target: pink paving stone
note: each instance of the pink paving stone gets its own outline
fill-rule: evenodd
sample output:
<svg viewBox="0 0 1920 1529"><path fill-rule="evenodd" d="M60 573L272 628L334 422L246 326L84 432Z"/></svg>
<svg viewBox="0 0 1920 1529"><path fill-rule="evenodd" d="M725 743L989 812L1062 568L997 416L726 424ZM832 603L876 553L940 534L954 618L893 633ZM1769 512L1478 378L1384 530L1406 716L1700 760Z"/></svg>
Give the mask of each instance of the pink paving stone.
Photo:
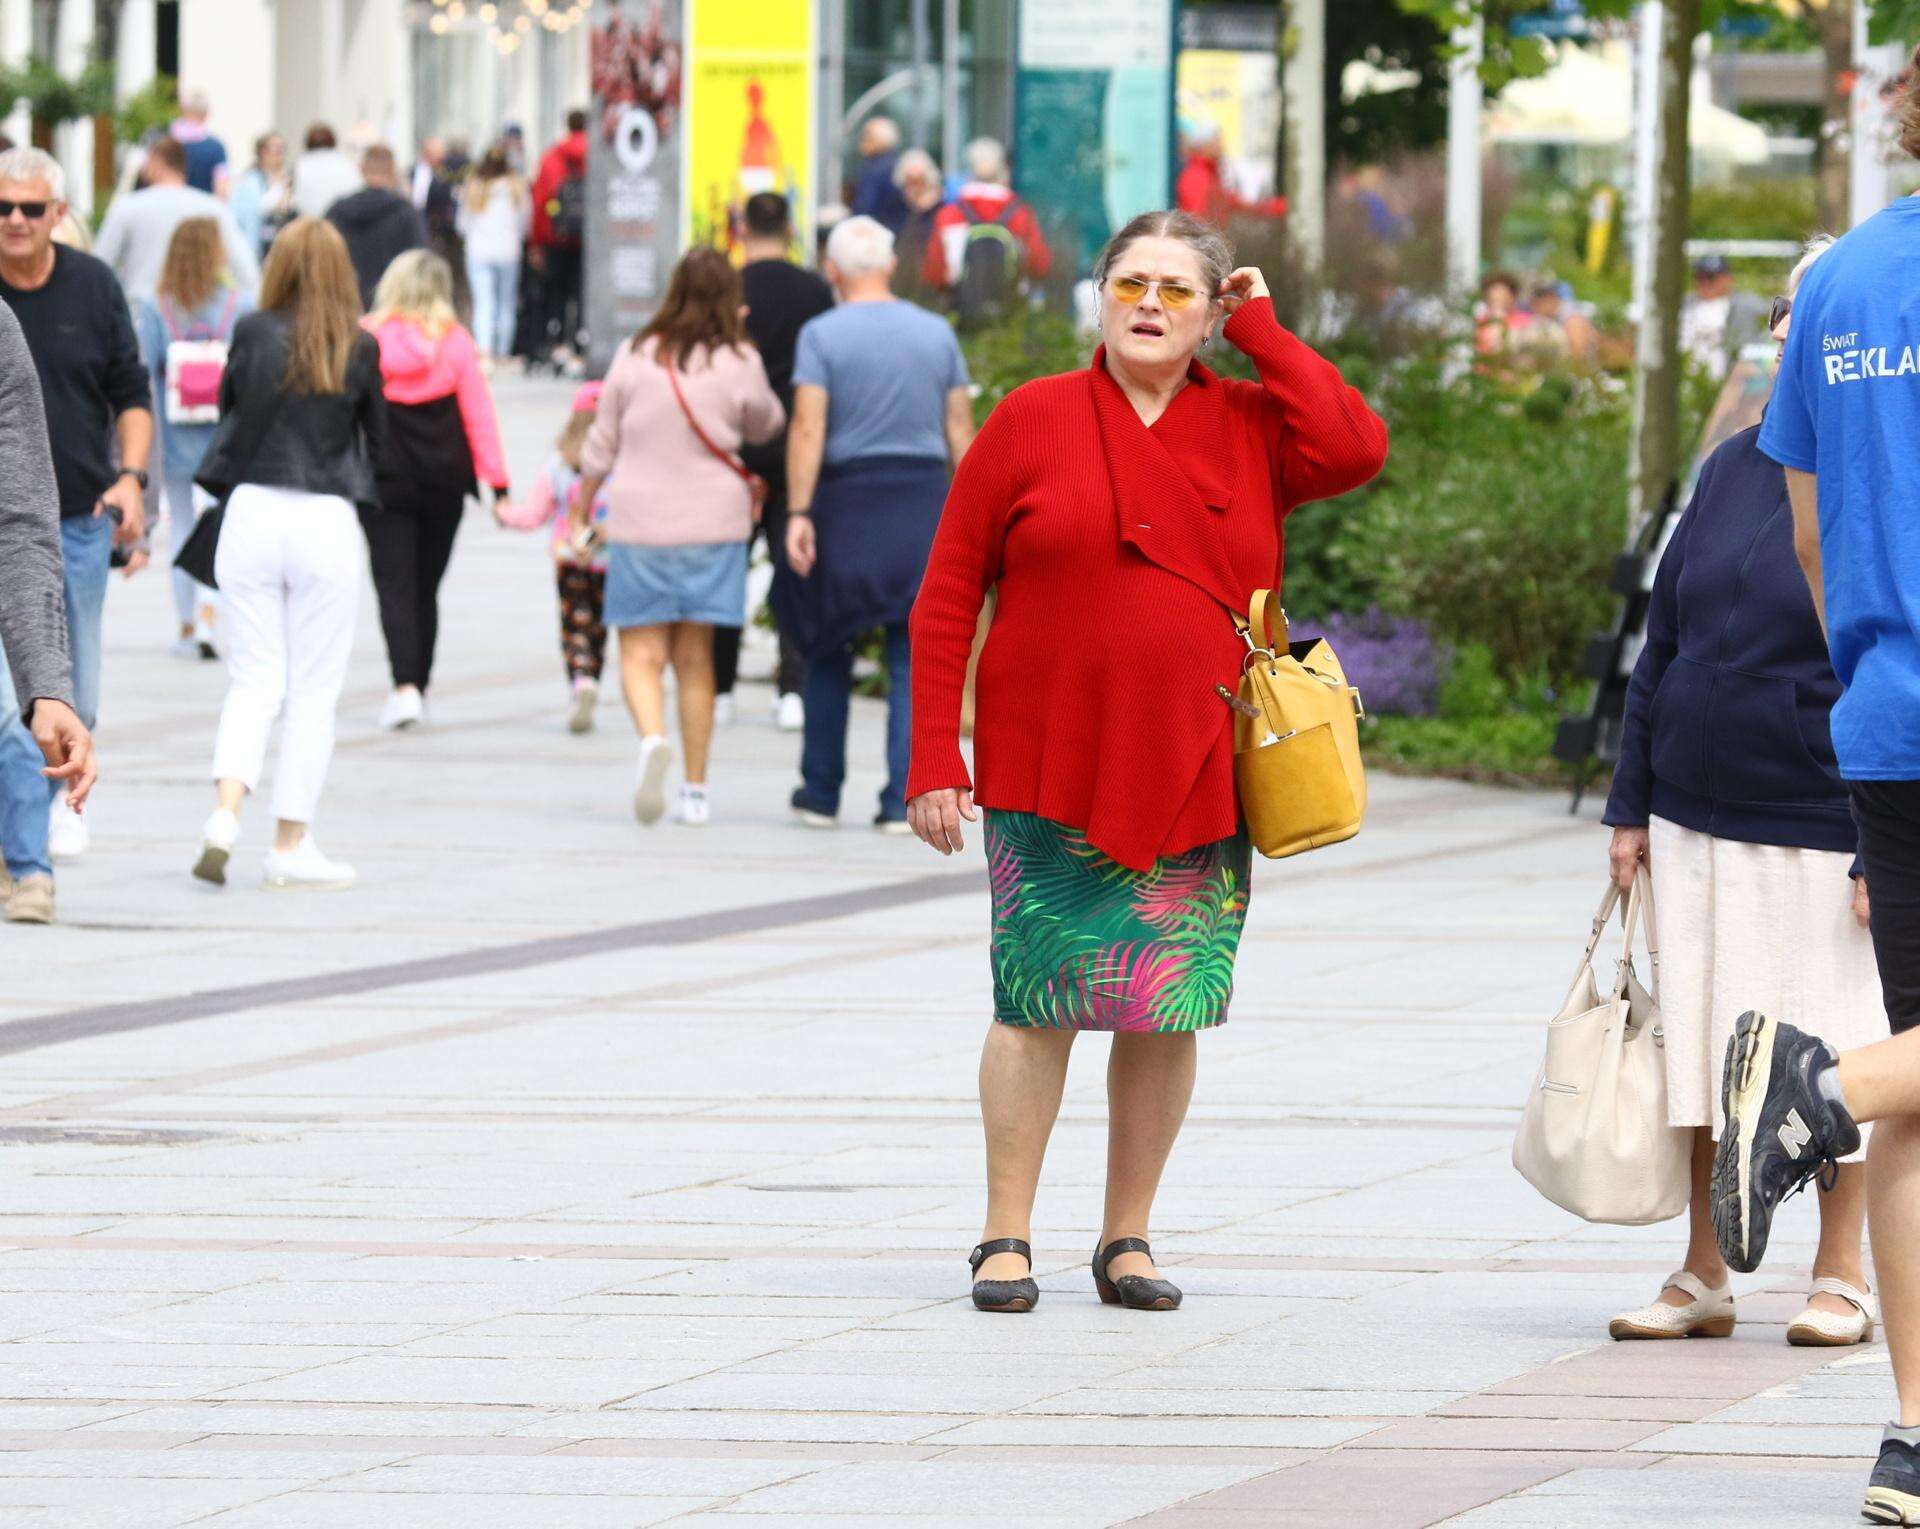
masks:
<svg viewBox="0 0 1920 1529"><path fill-rule="evenodd" d="M1802 1375L1833 1360L1834 1350L1793 1348L1776 1339L1737 1336L1728 1340L1691 1339L1610 1344L1488 1388L1492 1394L1514 1395L1624 1397L1678 1397L1742 1399Z"/></svg>
<svg viewBox="0 0 1920 1529"><path fill-rule="evenodd" d="M1721 1410L1725 1403L1719 1398L1665 1397L1595 1397L1527 1394L1517 1395L1481 1393L1433 1410L1432 1416L1471 1418L1577 1418L1630 1422L1680 1423L1697 1421Z"/></svg>
<svg viewBox="0 0 1920 1529"><path fill-rule="evenodd" d="M1615 1451L1629 1447L1664 1430L1668 1425L1658 1422L1629 1422L1587 1419L1435 1417L1410 1418L1354 1441L1347 1449L1455 1449L1515 1451L1570 1450Z"/></svg>

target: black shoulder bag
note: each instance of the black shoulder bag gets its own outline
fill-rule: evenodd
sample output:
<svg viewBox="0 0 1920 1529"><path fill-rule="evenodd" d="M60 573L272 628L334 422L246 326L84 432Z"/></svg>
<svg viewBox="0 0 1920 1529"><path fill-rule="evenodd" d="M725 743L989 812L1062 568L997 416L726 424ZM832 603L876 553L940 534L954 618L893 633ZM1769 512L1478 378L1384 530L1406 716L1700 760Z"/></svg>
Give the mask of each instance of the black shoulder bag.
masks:
<svg viewBox="0 0 1920 1529"><path fill-rule="evenodd" d="M174 560L174 566L207 588L217 588L215 569L218 543L226 509L226 499L210 507L199 515L189 536ZM236 475L236 486L245 480L246 471L251 468L278 417L285 395L284 387L275 391L260 429L242 461L241 469ZM183 507L169 505L170 512L179 513Z"/></svg>

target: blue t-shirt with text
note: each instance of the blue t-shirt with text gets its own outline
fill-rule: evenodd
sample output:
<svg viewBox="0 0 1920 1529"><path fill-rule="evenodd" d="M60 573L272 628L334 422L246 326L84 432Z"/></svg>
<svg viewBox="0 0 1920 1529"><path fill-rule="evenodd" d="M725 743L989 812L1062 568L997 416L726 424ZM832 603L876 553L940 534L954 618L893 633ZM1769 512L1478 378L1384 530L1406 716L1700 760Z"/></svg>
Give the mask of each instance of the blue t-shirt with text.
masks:
<svg viewBox="0 0 1920 1529"><path fill-rule="evenodd" d="M1785 467L1816 474L1827 627L1833 665L1845 691L1832 716L1832 736L1842 776L1854 780L1920 780L1920 199L1906 196L1856 229L1814 263L1796 295L1789 338L1759 440L1761 452Z"/></svg>
<svg viewBox="0 0 1920 1529"><path fill-rule="evenodd" d="M824 459L830 466L877 455L947 460L948 446L944 431L946 400L950 390L968 385L967 367L950 324L904 300L844 304L810 320L800 330L793 373L793 384L819 386L828 393L828 420Z"/></svg>

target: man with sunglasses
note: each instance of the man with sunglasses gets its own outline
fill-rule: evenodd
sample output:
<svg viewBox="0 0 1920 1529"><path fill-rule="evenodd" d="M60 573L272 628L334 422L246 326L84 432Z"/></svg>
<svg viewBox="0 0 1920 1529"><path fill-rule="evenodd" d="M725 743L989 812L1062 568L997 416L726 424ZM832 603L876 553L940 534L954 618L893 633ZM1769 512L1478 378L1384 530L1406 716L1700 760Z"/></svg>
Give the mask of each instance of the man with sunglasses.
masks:
<svg viewBox="0 0 1920 1529"><path fill-rule="evenodd" d="M143 497L153 433L149 378L140 356L126 300L111 267L89 255L53 243L53 230L66 212L63 171L53 157L33 148L0 153L0 301L10 308L25 336L44 402L60 510L65 616L69 634L75 709L89 730L95 724L99 693L101 628L112 545L138 547L146 533ZM21 709L10 692L0 696L0 846L11 881L5 916L13 922L51 922L54 911L48 832L53 789L42 773L44 761L21 719Z"/></svg>

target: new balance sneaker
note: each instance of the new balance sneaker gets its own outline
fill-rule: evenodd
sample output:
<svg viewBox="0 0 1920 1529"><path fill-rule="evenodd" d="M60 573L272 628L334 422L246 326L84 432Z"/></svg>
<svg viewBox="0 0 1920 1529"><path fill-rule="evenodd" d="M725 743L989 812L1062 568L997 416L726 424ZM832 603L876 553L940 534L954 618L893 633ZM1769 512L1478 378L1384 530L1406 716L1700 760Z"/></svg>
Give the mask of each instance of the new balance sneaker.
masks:
<svg viewBox="0 0 1920 1529"><path fill-rule="evenodd" d="M637 768L633 808L636 819L643 825L650 826L659 822L666 809L665 785L672 758L672 742L665 735L651 735L642 739Z"/></svg>
<svg viewBox="0 0 1920 1529"><path fill-rule="evenodd" d="M266 857L264 876L266 887L277 890L345 890L353 885L357 875L352 866L327 859L309 832L292 851L270 850Z"/></svg>
<svg viewBox="0 0 1920 1529"><path fill-rule="evenodd" d="M568 716L568 728L571 733L582 734L593 730L599 694L598 682L582 675L572 682Z"/></svg>
<svg viewBox="0 0 1920 1529"><path fill-rule="evenodd" d="M214 885L225 885L226 870L239 835L239 823L235 813L223 808L216 808L204 825L201 852L192 869L193 877Z"/></svg>
<svg viewBox="0 0 1920 1529"><path fill-rule="evenodd" d="M1891 1525L1920 1525L1920 1428L1904 1428L1891 1424L1885 1429L1876 1465L1872 1472L1861 1511L1864 1518L1872 1522Z"/></svg>
<svg viewBox="0 0 1920 1529"><path fill-rule="evenodd" d="M57 861L77 858L85 854L90 846L90 827L86 820L72 809L64 789L55 798L50 808L48 847L51 858Z"/></svg>
<svg viewBox="0 0 1920 1529"><path fill-rule="evenodd" d="M1814 1177L1837 1171L1837 1160L1859 1149L1861 1131L1838 1102L1827 1098L1820 1089L1820 1074L1837 1061L1836 1053L1821 1040L1751 1010L1739 1017L1725 1057L1723 1077L1724 1127L1714 1160L1711 1191L1712 1217L1721 1254L1736 1272L1753 1272L1764 1258L1774 1208Z"/></svg>

